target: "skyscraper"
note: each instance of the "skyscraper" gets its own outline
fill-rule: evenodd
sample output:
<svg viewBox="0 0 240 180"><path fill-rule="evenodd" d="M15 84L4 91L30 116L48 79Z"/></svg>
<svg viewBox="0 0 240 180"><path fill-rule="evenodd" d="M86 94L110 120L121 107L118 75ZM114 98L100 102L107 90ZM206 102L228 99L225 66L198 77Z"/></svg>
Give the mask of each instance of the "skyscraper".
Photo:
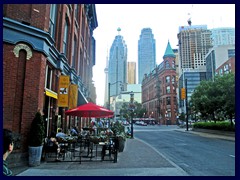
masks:
<svg viewBox="0 0 240 180"><path fill-rule="evenodd" d="M141 32L140 38L138 42L138 84L141 84L144 76L144 74L148 74L155 68L156 64L156 48L154 36L152 33L152 29L150 28L143 28Z"/></svg>
<svg viewBox="0 0 240 180"><path fill-rule="evenodd" d="M189 101L192 94L195 88L199 85L202 80L206 80L206 61L205 56L208 52L211 47L212 49L211 36L211 31L207 29L207 25L196 25L192 26L183 26L179 27L178 39L179 43L179 69L180 73L179 78L179 94L178 92L180 102L179 105L179 113L186 112L186 100L181 100L180 95L180 91L183 87L187 89L187 100ZM185 81L187 78L187 87L185 87Z"/></svg>
<svg viewBox="0 0 240 180"><path fill-rule="evenodd" d="M178 39L179 41L179 58L180 72L183 68L187 68L196 69L200 67L198 66L205 66L206 63L204 58L208 51L212 46L211 41L211 31L207 29L207 25L195 25L193 26L188 26L184 27L184 26L179 27Z"/></svg>
<svg viewBox="0 0 240 180"><path fill-rule="evenodd" d="M136 62L128 62L128 84L136 84Z"/></svg>
<svg viewBox="0 0 240 180"><path fill-rule="evenodd" d="M115 38L110 49L110 53L108 71L108 78L110 85L110 96L116 96L120 94L121 90L121 89L127 82L127 46L123 38L120 34L121 29L119 27L118 30L119 33Z"/></svg>
<svg viewBox="0 0 240 180"><path fill-rule="evenodd" d="M225 27L223 28L215 28L211 30L212 34L211 36L212 40L213 46L226 45L231 45L235 44L235 28Z"/></svg>

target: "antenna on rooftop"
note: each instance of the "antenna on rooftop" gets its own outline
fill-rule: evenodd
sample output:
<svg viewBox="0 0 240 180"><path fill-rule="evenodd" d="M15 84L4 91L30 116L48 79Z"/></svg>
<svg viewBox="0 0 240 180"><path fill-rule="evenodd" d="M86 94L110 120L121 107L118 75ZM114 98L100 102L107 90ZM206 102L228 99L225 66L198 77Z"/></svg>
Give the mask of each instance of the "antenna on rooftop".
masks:
<svg viewBox="0 0 240 180"><path fill-rule="evenodd" d="M193 4L192 6L190 14L189 12L188 15L189 17L187 21L189 26L191 26L192 22L191 17L192 19L192 14Z"/></svg>
<svg viewBox="0 0 240 180"><path fill-rule="evenodd" d="M117 28L118 34L119 36L120 34L121 28L119 27Z"/></svg>

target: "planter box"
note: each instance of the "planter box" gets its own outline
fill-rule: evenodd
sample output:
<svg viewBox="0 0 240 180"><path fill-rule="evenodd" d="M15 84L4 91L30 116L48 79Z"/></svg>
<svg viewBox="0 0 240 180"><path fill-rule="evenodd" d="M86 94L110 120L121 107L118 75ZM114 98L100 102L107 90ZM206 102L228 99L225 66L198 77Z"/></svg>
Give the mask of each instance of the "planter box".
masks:
<svg viewBox="0 0 240 180"><path fill-rule="evenodd" d="M39 166L41 161L42 150L43 146L35 147L30 147L29 145L29 166L33 167L35 166Z"/></svg>

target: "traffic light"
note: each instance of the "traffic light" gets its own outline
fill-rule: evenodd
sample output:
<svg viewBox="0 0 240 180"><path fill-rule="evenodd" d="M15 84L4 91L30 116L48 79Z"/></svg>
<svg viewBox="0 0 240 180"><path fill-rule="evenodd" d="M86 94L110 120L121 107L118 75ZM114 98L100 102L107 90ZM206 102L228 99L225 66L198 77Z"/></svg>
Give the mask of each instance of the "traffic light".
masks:
<svg viewBox="0 0 240 180"><path fill-rule="evenodd" d="M185 88L181 88L181 98L183 101L186 97L186 89Z"/></svg>

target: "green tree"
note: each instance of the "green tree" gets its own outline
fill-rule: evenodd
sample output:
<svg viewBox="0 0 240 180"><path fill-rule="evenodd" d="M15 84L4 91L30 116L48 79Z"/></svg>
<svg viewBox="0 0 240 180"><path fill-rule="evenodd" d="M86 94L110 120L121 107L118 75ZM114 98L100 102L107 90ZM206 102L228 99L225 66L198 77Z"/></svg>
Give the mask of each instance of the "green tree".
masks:
<svg viewBox="0 0 240 180"><path fill-rule="evenodd" d="M142 104L135 101L134 104L135 108L134 109L134 114L137 114L134 116L139 117L143 117L144 113L146 114L146 112L147 112L145 108L142 107ZM130 116L131 118L131 115L129 109L129 103L123 103L123 104L120 110L120 114L122 114L124 118L129 119Z"/></svg>
<svg viewBox="0 0 240 180"><path fill-rule="evenodd" d="M232 125L232 120L235 115L235 77L233 73L228 73L230 74L226 74L223 76L217 76L215 80L216 83L221 93L221 96L219 97L220 103L222 108L220 109L224 111L226 116L231 119L230 120Z"/></svg>
<svg viewBox="0 0 240 180"><path fill-rule="evenodd" d="M195 88L194 92L191 97L191 103L193 107L194 105L195 112L200 112L203 119L209 118L209 114L211 117L216 123L215 115L220 114L225 113L225 115L229 117L232 124L232 118L234 117L235 113L235 85L234 74L230 73L223 76L217 76L214 81L202 81L199 86Z"/></svg>

